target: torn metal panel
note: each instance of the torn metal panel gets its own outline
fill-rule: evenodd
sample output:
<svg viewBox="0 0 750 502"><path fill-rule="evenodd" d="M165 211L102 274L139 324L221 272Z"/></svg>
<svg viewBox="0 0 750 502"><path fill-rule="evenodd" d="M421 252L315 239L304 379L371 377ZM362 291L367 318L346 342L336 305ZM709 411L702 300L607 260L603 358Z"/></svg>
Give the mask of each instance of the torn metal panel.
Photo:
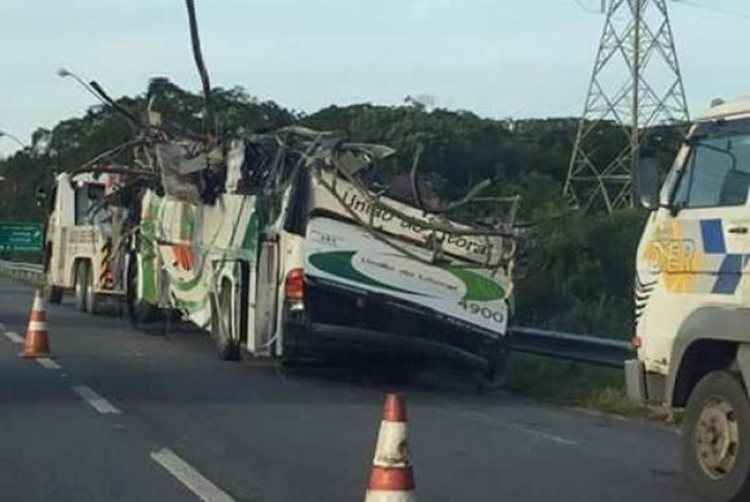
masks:
<svg viewBox="0 0 750 502"><path fill-rule="evenodd" d="M199 187L199 182L196 178L195 174L191 172L185 173L182 168L187 163L186 171L193 165L186 160L184 148L178 144L174 143L162 143L155 146L156 159L160 170L162 184L164 188L165 193L178 200L189 202L196 205L202 202Z"/></svg>

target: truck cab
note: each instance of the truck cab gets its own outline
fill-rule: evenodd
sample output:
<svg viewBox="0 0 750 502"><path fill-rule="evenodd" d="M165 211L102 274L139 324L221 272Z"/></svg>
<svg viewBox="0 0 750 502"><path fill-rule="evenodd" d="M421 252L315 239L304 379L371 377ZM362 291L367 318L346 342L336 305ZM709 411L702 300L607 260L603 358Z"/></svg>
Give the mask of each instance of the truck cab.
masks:
<svg viewBox="0 0 750 502"><path fill-rule="evenodd" d="M633 340L639 358L625 363L628 394L636 400L661 403L672 409L684 409L682 453L684 475L696 490L708 500L719 501L750 500L750 402L747 397L750 386L750 270L750 98L727 103L718 102L691 127L661 188L657 189L657 167L651 159L643 159L635 178L636 198L651 211L638 248L634 295L635 311L635 335Z"/></svg>

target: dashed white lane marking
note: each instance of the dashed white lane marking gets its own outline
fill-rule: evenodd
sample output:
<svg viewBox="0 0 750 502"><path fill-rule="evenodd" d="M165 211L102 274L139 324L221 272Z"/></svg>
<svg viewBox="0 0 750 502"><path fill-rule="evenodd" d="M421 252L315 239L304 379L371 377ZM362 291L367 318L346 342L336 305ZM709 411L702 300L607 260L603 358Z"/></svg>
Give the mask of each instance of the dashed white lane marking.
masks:
<svg viewBox="0 0 750 502"><path fill-rule="evenodd" d="M462 413L464 416L485 422L496 427L519 432L540 439L568 446L578 446L579 442L573 440L521 425L515 423L496 420L494 418L479 412L466 411Z"/></svg>
<svg viewBox="0 0 750 502"><path fill-rule="evenodd" d="M24 338L14 332L8 331L9 332L5 332L5 336L13 343L19 344L23 344L24 342Z"/></svg>
<svg viewBox="0 0 750 502"><path fill-rule="evenodd" d="M61 369L61 366L53 360L49 358L37 358L36 361L42 366L48 369L56 370Z"/></svg>
<svg viewBox="0 0 750 502"><path fill-rule="evenodd" d="M92 389L86 386L74 386L73 389L79 396L87 402L100 413L105 414L121 414L120 410L114 406L105 399L99 395Z"/></svg>
<svg viewBox="0 0 750 502"><path fill-rule="evenodd" d="M234 502L234 499L203 476L191 466L168 448L164 448L150 454L151 458L169 472L198 497L205 502Z"/></svg>
<svg viewBox="0 0 750 502"><path fill-rule="evenodd" d="M541 439L545 439L556 443L571 446L577 446L578 442L571 440L558 436L544 432L517 425L511 425L510 427L527 434Z"/></svg>

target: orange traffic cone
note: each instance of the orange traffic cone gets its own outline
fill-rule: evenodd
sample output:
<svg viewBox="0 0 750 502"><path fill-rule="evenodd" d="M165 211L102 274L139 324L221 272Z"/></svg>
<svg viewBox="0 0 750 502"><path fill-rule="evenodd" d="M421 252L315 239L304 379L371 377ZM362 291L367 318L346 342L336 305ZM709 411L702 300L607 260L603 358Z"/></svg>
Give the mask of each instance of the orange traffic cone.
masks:
<svg viewBox="0 0 750 502"><path fill-rule="evenodd" d="M416 502L415 486L412 468L408 458L407 435L407 421L404 397L396 394L387 394L374 457L372 470L370 476L365 502Z"/></svg>
<svg viewBox="0 0 750 502"><path fill-rule="evenodd" d="M47 320L42 299L41 291L37 290L35 295L29 322L25 339L24 350L20 355L25 358L31 358L44 357L48 356L50 352L47 328Z"/></svg>

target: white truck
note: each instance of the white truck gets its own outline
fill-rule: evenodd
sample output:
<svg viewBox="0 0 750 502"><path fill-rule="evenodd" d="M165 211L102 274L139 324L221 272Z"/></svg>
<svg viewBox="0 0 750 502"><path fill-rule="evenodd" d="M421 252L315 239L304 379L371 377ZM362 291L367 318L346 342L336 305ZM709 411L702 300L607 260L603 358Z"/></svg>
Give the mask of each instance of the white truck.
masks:
<svg viewBox="0 0 750 502"><path fill-rule="evenodd" d="M636 199L651 211L638 249L635 285L635 345L639 358L625 363L628 393L637 400L663 403L672 408L685 408L682 438L683 475L706 500L726 502L750 500L750 296L750 277L748 270L750 245L750 98L727 103L717 101L711 109L693 125L659 193L656 164L652 159L643 158L634 180Z"/></svg>
<svg viewBox="0 0 750 502"><path fill-rule="evenodd" d="M47 300L59 304L65 291L75 291L76 307L83 312L97 313L102 299L107 296L120 297L124 295L121 266L116 256L117 236L113 234L113 208L99 208L106 194L114 189L114 178L106 173L96 178L88 172L73 177L66 172L57 176L51 197L51 208L47 225L45 241L45 267Z"/></svg>
<svg viewBox="0 0 750 502"><path fill-rule="evenodd" d="M444 216L445 207L426 212L419 187L415 190L418 201L398 200L384 186L380 193L361 182L363 173L394 152L385 146L348 143L338 136L294 126L274 133L231 142L215 162L207 155L196 153L196 144L174 142L155 145L151 155L162 178L163 193L148 189L142 196L140 224L128 270L129 310L137 315L141 307L165 306L179 311L197 325L211 330L221 359L238 359L242 348L254 356L287 359L315 357L367 357L449 358L474 368L489 381L504 371L515 244L511 229L517 198L493 201L510 208L501 224L459 223Z"/></svg>

